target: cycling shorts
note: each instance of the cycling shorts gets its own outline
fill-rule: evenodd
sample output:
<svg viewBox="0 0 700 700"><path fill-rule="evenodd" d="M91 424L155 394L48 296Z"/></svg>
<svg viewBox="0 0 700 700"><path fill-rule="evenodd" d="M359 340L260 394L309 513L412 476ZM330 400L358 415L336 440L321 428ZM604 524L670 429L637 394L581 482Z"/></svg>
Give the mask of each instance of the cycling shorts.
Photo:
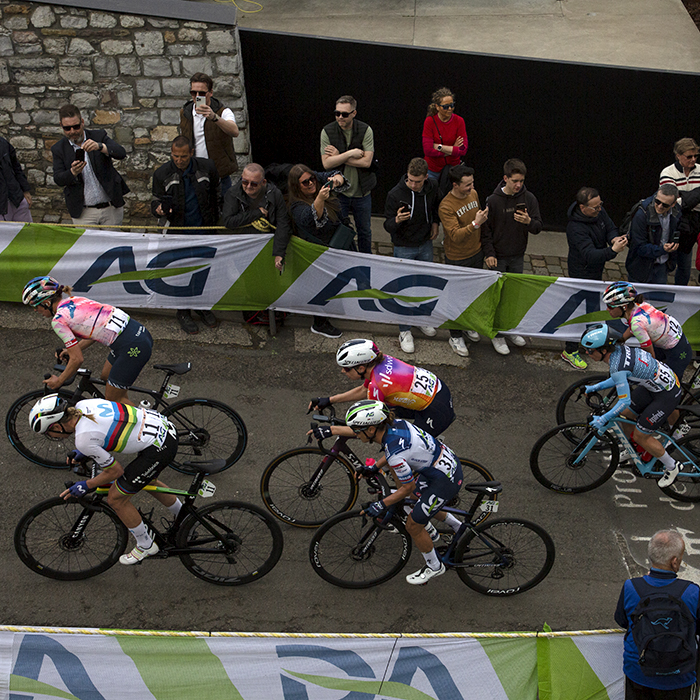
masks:
<svg viewBox="0 0 700 700"><path fill-rule="evenodd" d="M434 437L441 435L451 424L456 419L450 390L445 383L441 381L441 388L435 395L431 403L424 409L420 411L399 406L390 406L398 418L412 420L415 426L420 428Z"/></svg>
<svg viewBox="0 0 700 700"><path fill-rule="evenodd" d="M686 368L692 358L693 353L692 348L685 334L683 334L677 344L672 348L665 349L654 347L655 357L671 368L681 382Z"/></svg>
<svg viewBox="0 0 700 700"><path fill-rule="evenodd" d="M148 330L141 324L131 318L129 323L110 346L110 351L108 359L112 366L108 377L107 384L123 390L129 389L134 383L142 369L150 359L153 345L153 340Z"/></svg>
<svg viewBox="0 0 700 700"><path fill-rule="evenodd" d="M419 474L416 478L416 490L414 494L418 499L411 513L412 519L418 524L424 525L441 510L444 505L455 497L459 491L463 482L461 475L458 480L452 481L447 476L440 478L434 478L429 481Z"/></svg>
<svg viewBox="0 0 700 700"><path fill-rule="evenodd" d="M116 480L115 485L120 492L126 495L132 495L138 492L158 476L174 459L177 452L178 444L175 427L170 423L170 428L162 445L158 447L154 444L138 453L134 460L126 466L123 474Z"/></svg>
<svg viewBox="0 0 700 700"><path fill-rule="evenodd" d="M681 387L676 387L672 390L660 392L652 392L644 387L637 387L632 391L630 409L638 415L636 427L641 433L650 434L659 431L670 415L676 408L680 402L683 391Z"/></svg>

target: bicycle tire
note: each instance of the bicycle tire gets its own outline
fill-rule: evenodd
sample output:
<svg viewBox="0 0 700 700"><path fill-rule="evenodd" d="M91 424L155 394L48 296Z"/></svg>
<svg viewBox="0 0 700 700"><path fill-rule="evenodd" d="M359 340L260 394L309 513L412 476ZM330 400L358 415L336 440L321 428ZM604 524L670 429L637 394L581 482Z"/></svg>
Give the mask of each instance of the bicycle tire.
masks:
<svg viewBox="0 0 700 700"><path fill-rule="evenodd" d="M244 422L235 410L223 403L212 399L196 398L181 400L169 406L161 413L175 425L178 437L178 449L176 458L170 465L175 471L191 475L196 471L183 466L182 462L221 459L225 460L227 469L238 461L244 453L247 443L247 430Z"/></svg>
<svg viewBox="0 0 700 700"><path fill-rule="evenodd" d="M348 460L340 454L330 458L331 462L318 483L312 485L312 480L326 454L319 448L305 447L290 450L279 455L265 468L261 480L261 496L266 507L279 520L296 527L311 528L319 526L332 516L352 509L358 497L359 488L354 469Z"/></svg>
<svg viewBox="0 0 700 700"><path fill-rule="evenodd" d="M44 389L38 389L22 396L15 401L7 412L5 424L6 433L11 444L24 458L43 467L57 469L68 469L66 462L66 455L69 450L64 440L54 439L45 434L34 433L29 425L29 414L34 404L45 395ZM59 389L58 393L60 397L68 400L73 397L73 393L64 389Z"/></svg>
<svg viewBox="0 0 700 700"><path fill-rule="evenodd" d="M598 437L598 441L578 465L573 463L579 452L579 447L588 434L593 435L593 430L587 423L568 423L556 426L540 437L533 447L530 456L530 468L537 481L547 488L560 493L571 494L581 493L597 488L611 478L619 463L619 448L615 439L607 434Z"/></svg>
<svg viewBox="0 0 700 700"><path fill-rule="evenodd" d="M526 520L509 518L491 520L466 533L458 544L454 554L455 563L464 564L467 556L475 556L475 567L457 567L458 576L467 586L484 595L499 597L511 596L527 591L539 584L550 572L555 560L555 547L551 537L541 526ZM492 562L494 567L484 567L485 562ZM485 543L481 538L487 539L491 546Z"/></svg>
<svg viewBox="0 0 700 700"><path fill-rule="evenodd" d="M556 407L556 420L558 425L573 422L585 422L591 414L591 410L585 402L585 398L581 396L579 391L583 386L598 383L609 378L608 374L596 374L582 377L578 379L568 387L564 391L558 400ZM617 394L614 387L603 392L606 397Z"/></svg>
<svg viewBox="0 0 700 700"><path fill-rule="evenodd" d="M339 587L350 589L364 589L386 582L398 574L407 563L411 555L412 543L403 523L395 517L390 522L390 529L380 527L373 519L356 511L347 513L341 513L329 519L315 532L310 543L309 554L312 567L317 574L326 581Z"/></svg>
<svg viewBox="0 0 700 700"><path fill-rule="evenodd" d="M687 502L700 502L700 435L694 434L688 434L678 441L678 445L691 459L690 461L674 447L670 445L669 454L676 460L684 463L684 467L671 485L661 488L666 495L676 500Z"/></svg>
<svg viewBox="0 0 700 700"><path fill-rule="evenodd" d="M76 500L65 501L57 496L34 506L22 516L15 530L14 537L15 550L22 562L34 572L52 579L70 581L86 579L102 573L114 565L126 550L130 532L110 507L103 503L95 504L94 509L88 509Z"/></svg>
<svg viewBox="0 0 700 700"><path fill-rule="evenodd" d="M262 578L271 571L280 559L283 549L283 535L277 522L263 509L248 503L233 501L220 501L198 509L198 514L219 533L215 537L194 515L189 514L179 528L176 539L176 547L201 548L200 552L188 552L180 555L181 562L192 574L210 583L229 586L243 585ZM226 552L222 540L232 549Z"/></svg>

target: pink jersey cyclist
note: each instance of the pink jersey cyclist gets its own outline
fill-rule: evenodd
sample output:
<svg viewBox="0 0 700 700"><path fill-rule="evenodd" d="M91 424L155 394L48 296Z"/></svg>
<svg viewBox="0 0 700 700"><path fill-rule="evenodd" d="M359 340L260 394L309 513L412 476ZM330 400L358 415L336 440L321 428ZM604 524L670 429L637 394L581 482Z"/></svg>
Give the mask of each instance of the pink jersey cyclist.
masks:
<svg viewBox="0 0 700 700"><path fill-rule="evenodd" d="M67 348L71 347L77 343L79 339L88 339L96 341L109 347L130 321L130 316L118 308L82 297L73 296L60 302L56 308L56 312L51 322L52 327Z"/></svg>
<svg viewBox="0 0 700 700"><path fill-rule="evenodd" d="M422 368L412 366L388 355L383 355L383 360L379 364L372 368L370 376L365 379L364 385L367 390L367 398L381 401L390 406L400 406L417 411L422 411L429 406L441 387L440 380L431 372Z"/></svg>
<svg viewBox="0 0 700 700"><path fill-rule="evenodd" d="M675 318L662 312L647 302L642 302L633 310L629 319L622 319L625 324L629 326L630 331L640 343L642 348L646 349L653 344L656 348L669 349L674 348L683 337L683 329Z"/></svg>

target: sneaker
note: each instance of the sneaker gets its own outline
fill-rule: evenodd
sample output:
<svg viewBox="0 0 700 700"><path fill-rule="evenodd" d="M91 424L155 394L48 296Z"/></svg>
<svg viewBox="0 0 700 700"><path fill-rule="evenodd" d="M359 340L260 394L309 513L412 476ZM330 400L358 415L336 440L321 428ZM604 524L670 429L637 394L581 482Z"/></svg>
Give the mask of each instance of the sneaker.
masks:
<svg viewBox="0 0 700 700"><path fill-rule="evenodd" d="M678 440L690 432L691 427L685 420L681 420L672 434L672 438L677 441Z"/></svg>
<svg viewBox="0 0 700 700"><path fill-rule="evenodd" d="M467 330L466 333L467 336L470 341L475 343L480 341L480 335L476 332L471 330Z"/></svg>
<svg viewBox="0 0 700 700"><path fill-rule="evenodd" d="M426 532L428 532L433 543L436 544L440 539L440 534L437 529L432 523L428 522L425 527Z"/></svg>
<svg viewBox="0 0 700 700"><path fill-rule="evenodd" d="M585 370L588 366L586 362L580 355L578 351L569 352L563 351L560 357L576 369Z"/></svg>
<svg viewBox="0 0 700 700"><path fill-rule="evenodd" d="M310 328L311 332L317 334L330 338L337 338L341 337L342 333L339 329L332 325L328 319L325 319L317 325L315 321Z"/></svg>
<svg viewBox="0 0 700 700"><path fill-rule="evenodd" d="M137 546L127 554L121 556L119 560L122 565L132 565L140 563L142 560L159 552L159 546L154 542L152 542L151 546L145 549Z"/></svg>
<svg viewBox="0 0 700 700"><path fill-rule="evenodd" d="M681 470L682 466L679 462L676 462L674 467L671 469L666 469L664 473L658 482L658 486L661 488L667 487L673 484Z"/></svg>
<svg viewBox="0 0 700 700"><path fill-rule="evenodd" d="M442 561L440 564L440 568L436 570L431 569L427 564L425 565L418 571L406 576L406 581L412 585L422 585L427 583L430 579L441 575L445 573L446 569Z"/></svg>
<svg viewBox="0 0 700 700"><path fill-rule="evenodd" d="M526 341L522 336L518 335L513 335L515 336L510 336L510 339L512 343L516 346L520 347L524 347L526 345Z"/></svg>
<svg viewBox="0 0 700 700"><path fill-rule="evenodd" d="M196 334L200 331L196 323L192 318L189 311L185 310L177 310L176 317L183 331L189 334Z"/></svg>
<svg viewBox="0 0 700 700"><path fill-rule="evenodd" d="M504 355L508 355L510 352L505 339L501 337L495 337L491 339L491 341L493 346L497 353Z"/></svg>
<svg viewBox="0 0 700 700"><path fill-rule="evenodd" d="M423 334L429 337L433 337L437 334L437 330L433 327L429 326L421 326L420 329Z"/></svg>
<svg viewBox="0 0 700 700"><path fill-rule="evenodd" d="M206 326L210 328L216 328L219 324L219 320L215 316L210 310L196 310L195 312Z"/></svg>
<svg viewBox="0 0 700 700"><path fill-rule="evenodd" d="M406 331L401 331L399 334L399 338L401 349L404 352L410 354L414 353L415 349L414 344L414 340L412 334L410 330Z"/></svg>
<svg viewBox="0 0 700 700"><path fill-rule="evenodd" d="M449 337L449 344L453 351L458 355L462 357L468 357L469 353L468 349L462 337Z"/></svg>

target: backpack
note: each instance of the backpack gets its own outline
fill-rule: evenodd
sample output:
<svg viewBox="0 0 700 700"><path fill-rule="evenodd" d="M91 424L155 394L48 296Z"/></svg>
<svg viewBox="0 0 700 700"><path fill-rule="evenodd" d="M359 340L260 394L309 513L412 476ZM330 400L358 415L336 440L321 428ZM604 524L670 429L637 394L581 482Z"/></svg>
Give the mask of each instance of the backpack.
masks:
<svg viewBox="0 0 700 700"><path fill-rule="evenodd" d="M639 654L639 666L645 676L654 677L685 674L695 670L697 657L696 622L687 605L680 599L691 582L677 579L667 586L659 587L652 586L642 578L630 579L641 600L630 617L630 631Z"/></svg>
<svg viewBox="0 0 700 700"><path fill-rule="evenodd" d="M632 220L637 211L641 208L644 200L640 200L626 213L618 229L618 236L629 236L630 228L631 230Z"/></svg>

